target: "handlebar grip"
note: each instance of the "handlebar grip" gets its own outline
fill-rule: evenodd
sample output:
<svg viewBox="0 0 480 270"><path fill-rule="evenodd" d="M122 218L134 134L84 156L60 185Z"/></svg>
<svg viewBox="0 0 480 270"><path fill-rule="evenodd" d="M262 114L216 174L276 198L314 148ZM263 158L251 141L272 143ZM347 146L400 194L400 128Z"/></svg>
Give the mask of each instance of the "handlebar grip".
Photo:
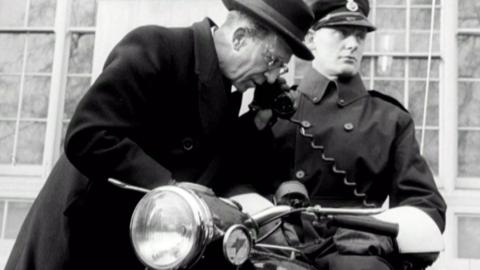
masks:
<svg viewBox="0 0 480 270"><path fill-rule="evenodd" d="M333 216L329 216L330 224L340 227L362 231L393 237L397 237L399 230L399 225L395 223L392 223L379 220L369 216L338 215Z"/></svg>

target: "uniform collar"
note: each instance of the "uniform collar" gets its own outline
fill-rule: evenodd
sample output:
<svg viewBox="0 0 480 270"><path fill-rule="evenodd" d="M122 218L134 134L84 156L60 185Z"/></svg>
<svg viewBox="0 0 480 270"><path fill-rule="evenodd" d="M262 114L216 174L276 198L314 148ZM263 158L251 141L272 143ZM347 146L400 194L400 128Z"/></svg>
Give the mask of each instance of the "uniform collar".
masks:
<svg viewBox="0 0 480 270"><path fill-rule="evenodd" d="M330 80L316 70L312 67L310 67L305 74L303 79L299 85L298 90L306 95L312 102L317 103L321 101L329 85L331 85L338 89L338 105L347 105L361 97L368 95L368 93L363 83L359 74L347 79Z"/></svg>

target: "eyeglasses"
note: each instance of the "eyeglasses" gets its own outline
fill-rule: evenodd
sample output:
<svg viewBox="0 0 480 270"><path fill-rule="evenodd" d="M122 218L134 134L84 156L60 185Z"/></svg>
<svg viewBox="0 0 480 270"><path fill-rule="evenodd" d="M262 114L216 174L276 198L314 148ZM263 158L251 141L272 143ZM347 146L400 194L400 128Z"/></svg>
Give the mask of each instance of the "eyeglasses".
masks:
<svg viewBox="0 0 480 270"><path fill-rule="evenodd" d="M268 70L271 71L278 69L279 69L279 75L282 75L288 72L288 67L286 63L278 57L274 55L273 54L270 50L266 50L264 56L265 60L267 63Z"/></svg>

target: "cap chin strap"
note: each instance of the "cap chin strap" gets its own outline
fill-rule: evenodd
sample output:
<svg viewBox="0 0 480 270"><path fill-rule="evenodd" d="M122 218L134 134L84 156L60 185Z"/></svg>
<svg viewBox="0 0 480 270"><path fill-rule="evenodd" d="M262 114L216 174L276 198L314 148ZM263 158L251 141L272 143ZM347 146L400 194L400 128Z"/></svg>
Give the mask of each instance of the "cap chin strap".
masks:
<svg viewBox="0 0 480 270"><path fill-rule="evenodd" d="M373 217L383 221L397 223L399 226L399 231L396 240L398 248L400 253L430 253L444 251L444 243L442 235L437 225L430 216L418 208L410 206L399 206L401 207L392 208L373 216Z"/></svg>

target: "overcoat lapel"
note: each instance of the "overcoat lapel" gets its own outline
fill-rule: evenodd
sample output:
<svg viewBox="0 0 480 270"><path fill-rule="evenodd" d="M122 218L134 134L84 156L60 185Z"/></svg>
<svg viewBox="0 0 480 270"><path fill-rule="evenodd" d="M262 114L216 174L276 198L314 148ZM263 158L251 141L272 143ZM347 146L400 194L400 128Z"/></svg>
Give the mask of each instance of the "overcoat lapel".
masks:
<svg viewBox="0 0 480 270"><path fill-rule="evenodd" d="M209 19L207 18L202 21L193 25L194 41L195 65L195 71L199 79L199 110L201 122L206 135L210 135L216 131L222 124L226 117L230 115L229 101L227 95L227 87L222 76L219 66L218 58L215 49L211 32L211 27L216 25Z"/></svg>

